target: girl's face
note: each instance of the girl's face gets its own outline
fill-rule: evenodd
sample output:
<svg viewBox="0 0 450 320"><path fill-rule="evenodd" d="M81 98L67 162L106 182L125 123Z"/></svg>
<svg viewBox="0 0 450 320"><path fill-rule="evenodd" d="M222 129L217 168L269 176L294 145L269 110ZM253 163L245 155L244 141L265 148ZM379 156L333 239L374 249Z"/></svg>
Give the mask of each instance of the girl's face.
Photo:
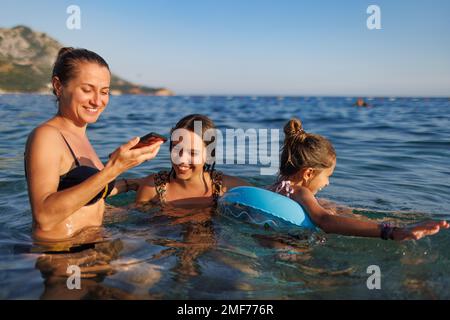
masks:
<svg viewBox="0 0 450 320"><path fill-rule="evenodd" d="M324 188L329 185L329 177L333 174L335 166L335 161L333 165L333 166L329 168L324 169L320 171L315 175L313 177L309 182L306 187L315 195L316 194Z"/></svg>
<svg viewBox="0 0 450 320"><path fill-rule="evenodd" d="M177 129L172 135L173 146L171 153L172 166L178 179L184 180L188 180L203 173L203 169L206 162L206 147L201 137L196 134L195 133L185 129Z"/></svg>
<svg viewBox="0 0 450 320"><path fill-rule="evenodd" d="M110 79L110 73L108 69L95 63L82 62L78 64L76 77L71 79L64 87L59 80L54 80L55 89L59 97L60 105L60 113L72 119L79 125L83 125L96 122L100 115L106 107L109 101Z"/></svg>
<svg viewBox="0 0 450 320"><path fill-rule="evenodd" d="M301 174L301 181L298 183L303 187L305 187L311 191L315 195L324 188L329 185L329 177L333 174L336 164L336 160L334 160L332 166L328 168L318 171L311 168L304 170Z"/></svg>

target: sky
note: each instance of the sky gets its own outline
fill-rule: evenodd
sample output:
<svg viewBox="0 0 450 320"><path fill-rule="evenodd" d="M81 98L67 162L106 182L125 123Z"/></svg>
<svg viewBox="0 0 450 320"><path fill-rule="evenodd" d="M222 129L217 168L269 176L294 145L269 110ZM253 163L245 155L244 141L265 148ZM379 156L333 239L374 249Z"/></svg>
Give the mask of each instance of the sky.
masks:
<svg viewBox="0 0 450 320"><path fill-rule="evenodd" d="M107 60L113 72L126 79L144 85L168 88L181 95L197 94L206 95L309 95L338 96L450 96L450 1L446 0L309 0L164 0L130 1L0 0L0 28L26 25L37 31L45 32L65 45L90 49L100 54ZM78 5L81 11L81 30L69 30L65 23L70 15L66 12L69 5ZM378 5L381 13L381 29L369 30L366 23L369 16L366 9L371 5Z"/></svg>

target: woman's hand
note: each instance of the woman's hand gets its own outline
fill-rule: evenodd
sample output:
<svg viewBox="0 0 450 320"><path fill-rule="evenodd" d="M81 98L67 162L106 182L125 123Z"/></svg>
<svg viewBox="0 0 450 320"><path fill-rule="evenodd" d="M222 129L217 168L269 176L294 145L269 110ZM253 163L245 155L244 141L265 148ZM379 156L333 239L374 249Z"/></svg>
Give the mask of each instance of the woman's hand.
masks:
<svg viewBox="0 0 450 320"><path fill-rule="evenodd" d="M140 138L137 137L124 144L117 149L111 154L108 162L104 167L113 169L114 175L117 176L126 171L134 167L139 165L145 161L153 159L157 154L159 152L160 146L163 142L159 141L149 146L143 147L136 149L131 149L139 143Z"/></svg>
<svg viewBox="0 0 450 320"><path fill-rule="evenodd" d="M450 225L445 221L426 221L428 222L423 222L413 226L409 226L402 228L395 229L393 233L393 240L401 241L404 240L417 240L422 238L426 236L433 235L437 233L442 229L448 229Z"/></svg>

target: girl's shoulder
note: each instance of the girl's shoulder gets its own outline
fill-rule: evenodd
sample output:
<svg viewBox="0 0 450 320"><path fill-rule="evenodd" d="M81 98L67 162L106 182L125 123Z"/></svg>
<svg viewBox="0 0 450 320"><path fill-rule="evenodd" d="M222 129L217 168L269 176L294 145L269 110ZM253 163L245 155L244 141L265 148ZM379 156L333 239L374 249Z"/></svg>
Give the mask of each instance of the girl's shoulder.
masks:
<svg viewBox="0 0 450 320"><path fill-rule="evenodd" d="M242 186L251 186L251 184L244 180L240 178L234 176L226 175L223 174L222 177L222 182L223 192L225 192L235 187Z"/></svg>
<svg viewBox="0 0 450 320"><path fill-rule="evenodd" d="M292 194L292 199L302 204L311 203L311 202L318 203L317 200L312 192L308 189L304 187L299 187L301 188L296 188Z"/></svg>
<svg viewBox="0 0 450 320"><path fill-rule="evenodd" d="M333 214L331 211L326 209L322 207L313 193L308 189L304 187L299 187L301 188L296 189L292 195L292 199L299 203L309 214L312 219L317 223L317 219L323 216Z"/></svg>
<svg viewBox="0 0 450 320"><path fill-rule="evenodd" d="M159 187L168 183L169 182L169 178L170 172L166 170L163 170L156 173L151 174L141 180L140 187L141 188L153 188L155 189Z"/></svg>
<svg viewBox="0 0 450 320"><path fill-rule="evenodd" d="M136 196L136 202L145 202L149 201L154 200L160 197L164 190L165 185L168 181L169 171L163 170L145 177L141 182Z"/></svg>
<svg viewBox="0 0 450 320"><path fill-rule="evenodd" d="M168 183L169 181L170 171L166 170L162 170L152 175L153 181L155 185L156 186L157 186Z"/></svg>

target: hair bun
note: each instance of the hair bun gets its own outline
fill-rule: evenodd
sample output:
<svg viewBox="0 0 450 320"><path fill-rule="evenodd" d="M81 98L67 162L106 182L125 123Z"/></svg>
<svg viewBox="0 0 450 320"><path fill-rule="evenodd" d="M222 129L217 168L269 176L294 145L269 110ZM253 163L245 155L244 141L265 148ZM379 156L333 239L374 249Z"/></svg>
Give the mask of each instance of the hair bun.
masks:
<svg viewBox="0 0 450 320"><path fill-rule="evenodd" d="M287 138L289 137L293 137L300 136L306 133L302 126L302 122L298 119L296 118L292 118L284 127L284 132Z"/></svg>
<svg viewBox="0 0 450 320"><path fill-rule="evenodd" d="M71 52L75 49L72 47L64 47L60 49L57 56L59 58L65 54L69 52Z"/></svg>

